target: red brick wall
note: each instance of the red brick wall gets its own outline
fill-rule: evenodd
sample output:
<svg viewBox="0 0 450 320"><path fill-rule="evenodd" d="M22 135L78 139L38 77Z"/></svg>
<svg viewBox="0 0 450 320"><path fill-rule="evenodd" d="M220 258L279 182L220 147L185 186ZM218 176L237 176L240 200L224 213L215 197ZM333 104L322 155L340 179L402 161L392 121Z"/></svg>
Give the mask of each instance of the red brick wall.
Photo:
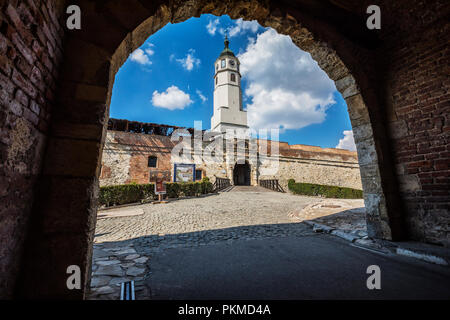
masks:
<svg viewBox="0 0 450 320"><path fill-rule="evenodd" d="M153 169L148 167L148 156L157 156L157 167L154 169L163 170L171 170L172 166L171 161L171 152L174 145L169 136L125 132L108 130L102 157L102 168L100 178L100 185L111 185L129 183L133 182L143 184L150 182L150 171ZM117 154L126 154L127 157L122 158L120 166L117 162Z"/></svg>
<svg viewBox="0 0 450 320"><path fill-rule="evenodd" d="M55 92L58 67L62 54L62 39L63 31L59 22L61 10L56 7L56 1L45 1L35 0L19 1L2 1L0 5L0 204L0 299L11 296L20 263L20 259L33 199L33 191L41 166L46 140L51 109Z"/></svg>
<svg viewBox="0 0 450 320"><path fill-rule="evenodd" d="M406 221L410 235L413 239L450 246L450 88L450 25L445 17L450 10L450 2L438 2L419 5L414 12L417 16L413 22L411 13L406 15L403 7L397 8L388 8L390 12L403 22L403 26L397 26L398 34L387 36L387 46L380 50L379 59L385 59L383 68L386 72L384 84L391 130L391 138L398 177L406 211Z"/></svg>

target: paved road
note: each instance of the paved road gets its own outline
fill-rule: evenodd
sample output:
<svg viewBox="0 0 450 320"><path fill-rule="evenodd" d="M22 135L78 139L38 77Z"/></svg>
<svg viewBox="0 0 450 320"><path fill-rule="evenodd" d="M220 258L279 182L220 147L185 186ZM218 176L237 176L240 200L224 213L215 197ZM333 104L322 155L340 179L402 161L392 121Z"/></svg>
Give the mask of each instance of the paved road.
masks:
<svg viewBox="0 0 450 320"><path fill-rule="evenodd" d="M98 220L94 247L91 299L119 299L120 282L135 280L137 299L280 299L373 298L399 299L420 298L450 298L449 289L450 269L419 262L410 258L395 256L385 256L350 246L348 242L332 236L313 233L311 228L299 221L312 218L313 214L308 211L299 215L303 208L322 199L298 196L242 187L231 191L200 198L183 199L164 205L142 205L125 210L140 210L139 215L123 216ZM382 273L382 291L369 291L366 287L366 267L373 264L380 265Z"/></svg>
<svg viewBox="0 0 450 320"><path fill-rule="evenodd" d="M152 254L150 266L150 273L146 283L150 288L152 299L450 299L450 268L424 263L411 258L375 253L351 246L348 242L329 235L313 234L304 224L296 224L305 230L302 234L273 238L265 238L212 243L198 247L179 247ZM374 264L381 267L381 290L368 290L366 286L367 277L366 268Z"/></svg>
<svg viewBox="0 0 450 320"><path fill-rule="evenodd" d="M298 196L274 192L258 187L237 187L228 192L197 198L182 199L163 205L148 204L99 212L103 218L97 221L92 268L91 292L90 297L94 299L117 299L119 287L118 283L131 280L135 280L137 293L143 297L148 290L143 283L147 277L149 268L152 268L152 256L168 249L203 246L215 243L229 243L234 241L267 238L280 238L288 236L299 236L311 231L298 222L312 217L309 213L299 216L302 208L322 200L318 198Z"/></svg>

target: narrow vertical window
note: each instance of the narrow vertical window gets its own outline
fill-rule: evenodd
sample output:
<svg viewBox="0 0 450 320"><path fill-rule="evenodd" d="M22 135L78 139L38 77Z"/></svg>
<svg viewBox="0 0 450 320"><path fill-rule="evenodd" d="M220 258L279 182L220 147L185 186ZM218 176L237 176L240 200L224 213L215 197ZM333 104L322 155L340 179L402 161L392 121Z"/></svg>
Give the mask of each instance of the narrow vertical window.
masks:
<svg viewBox="0 0 450 320"><path fill-rule="evenodd" d="M157 166L157 157L155 156L149 156L148 159L148 167L156 168Z"/></svg>
<svg viewBox="0 0 450 320"><path fill-rule="evenodd" d="M221 61L221 68L225 68L226 66L226 61L227 60L223 59Z"/></svg>
<svg viewBox="0 0 450 320"><path fill-rule="evenodd" d="M236 76L233 72L231 75L231 80L232 82L236 82Z"/></svg>
<svg viewBox="0 0 450 320"><path fill-rule="evenodd" d="M239 91L240 89L239 98L239 107L240 111L245 111L243 110L242 97L242 93L240 88Z"/></svg>
<svg viewBox="0 0 450 320"><path fill-rule="evenodd" d="M195 179L196 181L201 180L202 180L202 171L201 169L199 170L195 170Z"/></svg>

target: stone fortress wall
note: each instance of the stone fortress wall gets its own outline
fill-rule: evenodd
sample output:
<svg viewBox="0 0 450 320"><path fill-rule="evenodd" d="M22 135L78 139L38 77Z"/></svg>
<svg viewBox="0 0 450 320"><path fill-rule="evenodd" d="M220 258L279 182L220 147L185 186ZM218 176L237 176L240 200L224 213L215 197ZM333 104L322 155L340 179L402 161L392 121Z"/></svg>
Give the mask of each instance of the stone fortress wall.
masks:
<svg viewBox="0 0 450 320"><path fill-rule="evenodd" d="M287 180L292 179L301 182L339 186L362 189L361 180L357 156L356 152L338 149L327 149L318 147L302 145L290 145L284 142L279 142L279 157L274 157L269 153L267 157L260 157L257 164L248 159L248 153L246 158L250 165L251 175L251 185L257 185L260 179L278 179L282 187L287 191ZM176 161L172 160L171 151L177 142L173 142L169 136L108 130L102 157L102 167L100 177L100 186L133 183L150 183L150 171L154 169L163 170L170 170L173 178L173 166ZM233 170L236 163L224 161L220 163L208 163L196 161L196 170L202 170L202 177L208 176L213 183L216 177L227 178L233 183ZM149 168L148 163L149 156L157 156L157 168ZM270 152L270 140L267 148Z"/></svg>

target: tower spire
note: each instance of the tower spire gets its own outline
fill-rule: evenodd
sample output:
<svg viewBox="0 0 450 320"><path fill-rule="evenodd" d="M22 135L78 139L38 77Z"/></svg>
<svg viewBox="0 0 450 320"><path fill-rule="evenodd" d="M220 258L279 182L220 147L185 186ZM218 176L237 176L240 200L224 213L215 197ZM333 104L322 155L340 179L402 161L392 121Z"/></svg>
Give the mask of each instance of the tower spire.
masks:
<svg viewBox="0 0 450 320"><path fill-rule="evenodd" d="M226 49L227 48L229 47L229 42L228 37L226 32L225 37L224 43Z"/></svg>

